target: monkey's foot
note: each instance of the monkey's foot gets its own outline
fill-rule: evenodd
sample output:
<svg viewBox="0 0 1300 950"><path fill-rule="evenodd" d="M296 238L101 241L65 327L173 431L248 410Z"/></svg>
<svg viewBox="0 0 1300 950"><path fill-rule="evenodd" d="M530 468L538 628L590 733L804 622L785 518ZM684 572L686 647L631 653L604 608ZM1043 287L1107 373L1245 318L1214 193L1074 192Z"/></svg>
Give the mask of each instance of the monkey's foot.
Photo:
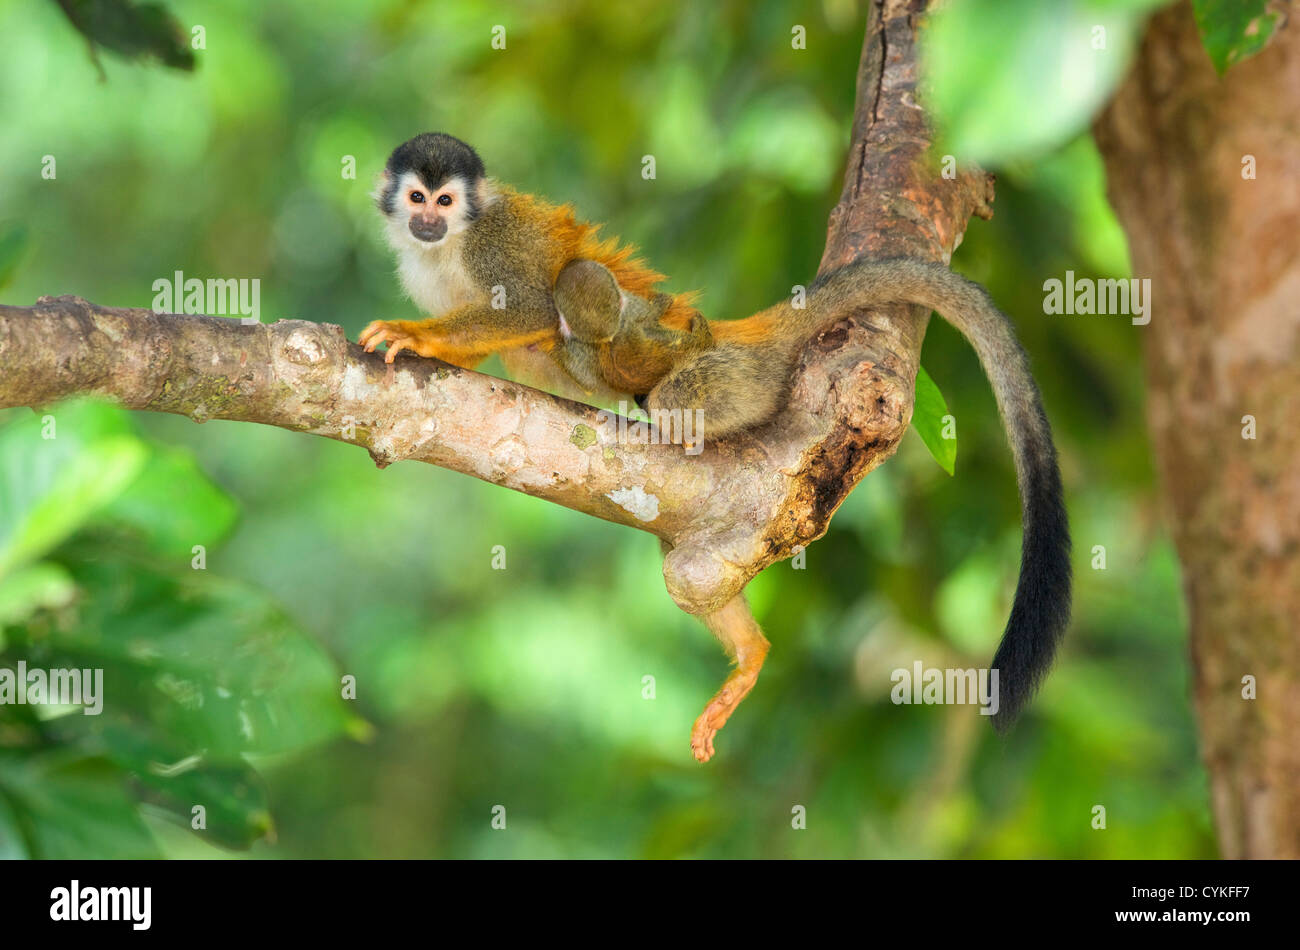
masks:
<svg viewBox="0 0 1300 950"><path fill-rule="evenodd" d="M745 696L751 691L757 680L757 670L748 673L737 670L732 673L695 722L691 736L691 749L696 760L702 763L708 761L715 753L714 738L719 730L723 727Z"/></svg>
<svg viewBox="0 0 1300 950"><path fill-rule="evenodd" d="M399 352L405 349L423 357L444 358L443 347L439 345L442 341L419 321L403 320L380 321L371 322L360 335L359 341L367 352L373 352L381 342L387 342L388 348L384 358L387 363L392 363Z"/></svg>
<svg viewBox="0 0 1300 950"><path fill-rule="evenodd" d="M691 737L692 753L698 762L707 762L714 754L714 738L744 698L754 686L770 646L754 619L742 595L737 595L719 610L701 616L704 622L736 662L737 668L730 674L694 724Z"/></svg>

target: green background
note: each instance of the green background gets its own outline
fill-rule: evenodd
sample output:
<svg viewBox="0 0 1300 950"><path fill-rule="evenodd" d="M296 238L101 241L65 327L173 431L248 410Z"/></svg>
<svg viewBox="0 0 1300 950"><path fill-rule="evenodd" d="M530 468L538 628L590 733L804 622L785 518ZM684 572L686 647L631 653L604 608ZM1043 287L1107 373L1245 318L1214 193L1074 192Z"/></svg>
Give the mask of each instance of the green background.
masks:
<svg viewBox="0 0 1300 950"><path fill-rule="evenodd" d="M1075 541L1076 613L1057 668L1012 736L1000 740L970 707L892 705L889 672L921 658L929 666L985 667L994 653L1017 574L1020 531L1014 472L988 385L969 346L941 320L932 320L922 358L958 422L956 476L948 477L914 435L851 495L800 570L781 562L755 580L748 594L773 647L758 687L721 734L713 763L696 765L686 742L693 719L727 671L718 645L665 594L654 538L412 461L380 471L357 448L255 425L144 415L84 403L50 408L58 437L42 439L44 412L0 411L0 663L105 668L105 715L0 705L0 853L8 856L501 857L1203 857L1216 855L1191 714L1178 567L1161 515L1143 417L1141 330L1122 316L1044 316L1046 278L1128 276L1125 243L1110 211L1086 119L1122 73L1149 3L1061 3L1070 14L1045 22L1017 1L1010 14L934 23L926 39L952 150L999 172L994 220L972 222L953 267L986 285L1019 326L1057 435ZM0 231L17 247L2 302L27 306L42 294L78 294L105 305L149 307L159 277L260 277L263 320L293 317L341 324L352 338L371 319L415 316L401 296L368 194L390 148L418 131L446 130L476 145L495 177L562 202L635 244L711 317L746 316L813 277L840 186L865 14L855 2L791 3L180 2L167 5L182 26L207 33L193 74L100 54L106 82L58 7L42 0L0 0ZM1038 105L1041 72L1062 69L1050 43L1086 43L1069 23L1111 23L1110 57L1069 101ZM190 831L192 804L207 808L207 830ZM806 26L807 50L791 49L791 25ZM341 676L356 677L356 701L339 698ZM506 26L506 50L489 46L495 24ZM42 156L56 156L57 178L41 178ZM656 156L657 179L640 177L645 154ZM507 829L492 829L493 807L506 807ZM194 544L206 547L206 570L193 570ZM806 808L806 830L790 827L795 806Z"/></svg>

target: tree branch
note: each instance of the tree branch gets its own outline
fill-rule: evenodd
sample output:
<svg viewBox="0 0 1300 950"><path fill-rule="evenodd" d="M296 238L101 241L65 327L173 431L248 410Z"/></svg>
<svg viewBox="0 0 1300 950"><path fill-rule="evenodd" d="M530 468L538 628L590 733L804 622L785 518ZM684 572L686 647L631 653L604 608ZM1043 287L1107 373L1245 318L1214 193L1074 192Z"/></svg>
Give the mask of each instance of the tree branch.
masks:
<svg viewBox="0 0 1300 950"><path fill-rule="evenodd" d="M348 341L336 326L299 321L243 325L238 320L105 308L75 297L42 298L31 308L0 306L0 407L45 405L80 392L109 396L129 408L262 423L362 445L381 466L406 458L432 463L596 516L651 532L666 542L665 581L677 604L695 614L715 611L734 598L760 570L823 535L835 510L862 477L893 454L910 420L915 376L927 314L915 307L883 307L855 315L810 343L797 370L789 405L777 419L753 433L686 456L680 446L631 444L597 410L507 381L404 354L392 367ZM831 217L822 271L861 256L914 256L947 261L972 213L988 217L993 182L977 171L944 181L922 162L931 138L917 99L916 20L924 0L875 0L870 11L858 77L853 138L843 194Z"/></svg>

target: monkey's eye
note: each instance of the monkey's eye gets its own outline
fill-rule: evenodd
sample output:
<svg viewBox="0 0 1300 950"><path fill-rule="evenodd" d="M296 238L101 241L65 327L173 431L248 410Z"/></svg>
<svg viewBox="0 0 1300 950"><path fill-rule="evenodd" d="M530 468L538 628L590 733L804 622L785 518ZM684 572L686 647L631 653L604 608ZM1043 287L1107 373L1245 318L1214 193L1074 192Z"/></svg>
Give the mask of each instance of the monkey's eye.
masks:
<svg viewBox="0 0 1300 950"><path fill-rule="evenodd" d="M436 203L441 206L451 206L453 198L448 194L442 194L436 199Z"/></svg>
<svg viewBox="0 0 1300 950"><path fill-rule="evenodd" d="M424 203L426 199L423 193L419 191L414 190L409 193L409 200L413 203Z"/></svg>

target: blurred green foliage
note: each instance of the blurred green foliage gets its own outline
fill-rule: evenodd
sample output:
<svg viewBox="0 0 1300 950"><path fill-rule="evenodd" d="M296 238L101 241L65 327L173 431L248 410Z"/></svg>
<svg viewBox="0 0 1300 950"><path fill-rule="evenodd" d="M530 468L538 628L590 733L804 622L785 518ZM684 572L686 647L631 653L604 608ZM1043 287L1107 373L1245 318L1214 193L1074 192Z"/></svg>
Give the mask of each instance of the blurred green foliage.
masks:
<svg viewBox="0 0 1300 950"><path fill-rule="evenodd" d="M9 412L0 433L0 657L9 668L103 670L102 711L82 716L80 708L9 704L0 707L0 790L9 805L0 815L0 850L42 857L143 856L157 852L125 790L188 825L194 803L203 804L205 832L215 843L245 847L272 828L262 785L248 757L285 754L345 734L364 734L366 727L339 699L334 665L322 648L293 623L266 592L245 582L207 578L192 567L227 534L235 518L235 503L200 472L191 453L143 441L121 409L73 402L43 416Z"/></svg>
<svg viewBox="0 0 1300 950"><path fill-rule="evenodd" d="M195 58L190 37L183 32L177 22L160 3L136 3L131 0L56 0L75 29L85 37L98 65L97 52L101 46L126 59L137 60L154 58L168 67L188 70L194 68Z"/></svg>
<svg viewBox="0 0 1300 950"><path fill-rule="evenodd" d="M1012 737L1000 741L970 707L893 706L888 697L894 667L987 665L1000 635L1016 576L1020 530L1013 468L984 374L956 331L933 319L922 357L956 418L963 453L950 479L914 437L851 495L801 570L776 564L750 586L751 601L774 646L759 686L719 737L717 759L697 767L686 746L692 720L725 674L725 659L703 628L667 598L654 539L429 466L406 462L381 472L350 446L253 425L134 415L89 403L51 407L58 437L43 439L44 413L0 413L0 663L105 668L105 714L0 706L0 855L217 856L252 842L252 856L1195 857L1215 854L1191 716L1178 568L1161 521L1143 420L1141 330L1121 317L1043 316L1044 279L1127 274L1125 243L1105 201L1101 163L1083 129L1104 91L1095 78L1066 100L1040 99L1032 57L1002 55L1059 35L1021 3L994 24L929 30L969 87L963 134L976 145L1018 128L999 158L996 218L972 224L953 266L986 285L1015 320L1038 374L1061 453L1076 544L1076 615L1059 666ZM641 247L677 290L699 288L709 316L745 316L814 274L840 184L865 13L849 0L804 3L404 2L171 2L181 28L204 25L207 44L192 75L104 58L105 83L54 3L1 0L0 227L27 229L4 302L72 292L115 306L150 306L152 281L172 275L261 278L264 318L303 317L358 330L372 318L414 315L400 295L367 193L390 148L418 131L445 129L477 145L493 175L576 207ZM1120 76L1131 40L1113 46L1105 82ZM1134 4L1103 5L1136 31ZM807 26L807 50L791 49L791 25ZM193 804L206 806L207 830L190 831ZM1016 90L1036 96L1033 110L1003 101ZM658 179L640 178L645 154L657 157ZM495 805L507 808L507 831L490 827ZM807 830L791 830L794 806L807 808ZM1107 807L1107 830L1092 829L1093 806ZM356 677L356 700L340 698L343 676ZM496 24L506 26L506 50L489 46Z"/></svg>
<svg viewBox="0 0 1300 950"><path fill-rule="evenodd" d="M995 165L1041 154L1062 145L1086 128L1093 114L1107 101L1127 71L1149 14L1170 0L957 0L931 18L923 47L925 72L930 85L930 103L940 130L938 149L964 161ZM1266 0L1190 0L1207 55L1220 73L1263 48L1283 14Z"/></svg>

